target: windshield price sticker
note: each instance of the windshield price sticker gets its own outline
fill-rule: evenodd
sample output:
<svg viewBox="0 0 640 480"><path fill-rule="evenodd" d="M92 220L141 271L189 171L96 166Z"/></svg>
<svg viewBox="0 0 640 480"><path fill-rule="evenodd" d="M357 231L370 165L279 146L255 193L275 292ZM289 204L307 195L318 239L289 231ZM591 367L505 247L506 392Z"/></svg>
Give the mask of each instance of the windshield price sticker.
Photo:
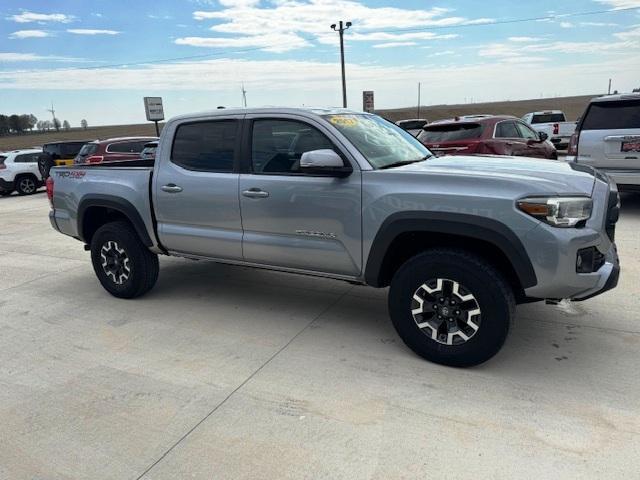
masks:
<svg viewBox="0 0 640 480"><path fill-rule="evenodd" d="M343 115L339 116L330 116L329 122L337 126L348 127L354 127L358 125L358 121L355 116L348 116Z"/></svg>

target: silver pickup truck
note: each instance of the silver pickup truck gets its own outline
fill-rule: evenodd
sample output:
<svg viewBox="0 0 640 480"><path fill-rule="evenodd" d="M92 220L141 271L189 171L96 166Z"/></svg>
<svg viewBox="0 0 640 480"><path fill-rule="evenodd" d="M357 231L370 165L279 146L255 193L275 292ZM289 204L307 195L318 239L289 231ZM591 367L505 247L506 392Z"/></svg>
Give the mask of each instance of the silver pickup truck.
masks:
<svg viewBox="0 0 640 480"><path fill-rule="evenodd" d="M502 347L510 328L516 304L538 300L587 299L615 287L620 273L613 235L619 212L619 197L614 183L590 167L554 161L488 156L436 158L410 134L377 116L344 110L250 109L217 111L172 118L164 127L154 163L146 161L53 168L47 187L52 206L50 221L54 228L85 243L99 281L108 292L119 298L136 298L153 288L159 273L158 255L171 255L327 277L379 288L389 287L389 313L402 341L423 358L446 365L471 366L491 358Z"/></svg>

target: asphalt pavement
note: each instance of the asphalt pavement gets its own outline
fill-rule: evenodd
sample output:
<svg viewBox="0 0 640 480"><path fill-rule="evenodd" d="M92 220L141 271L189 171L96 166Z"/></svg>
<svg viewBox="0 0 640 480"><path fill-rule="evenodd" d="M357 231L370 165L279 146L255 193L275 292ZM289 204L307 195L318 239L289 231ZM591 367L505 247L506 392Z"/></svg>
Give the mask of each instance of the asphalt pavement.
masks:
<svg viewBox="0 0 640 480"><path fill-rule="evenodd" d="M51 230L45 194L0 198L0 479L302 479L595 479L639 478L640 462L640 194L625 194L616 237L623 267L619 288L586 302L548 306L541 303L518 306L516 325L504 349L493 360L473 369L454 369L431 364L415 356L398 338L387 317L386 292L330 280L162 257L160 279L154 290L141 299L126 301L113 298L100 287L81 243Z"/></svg>

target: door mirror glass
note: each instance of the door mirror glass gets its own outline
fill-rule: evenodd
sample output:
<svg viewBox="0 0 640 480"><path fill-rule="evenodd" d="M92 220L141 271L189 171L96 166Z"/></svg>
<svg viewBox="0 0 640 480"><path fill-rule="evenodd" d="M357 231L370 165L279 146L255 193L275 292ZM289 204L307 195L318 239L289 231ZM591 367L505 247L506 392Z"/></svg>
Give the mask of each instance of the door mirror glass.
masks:
<svg viewBox="0 0 640 480"><path fill-rule="evenodd" d="M549 136L548 135L547 133L543 132L539 132L539 138L541 142L543 142L547 140Z"/></svg>
<svg viewBox="0 0 640 480"><path fill-rule="evenodd" d="M300 159L300 167L303 172L330 176L345 177L349 175L352 171L352 167L345 167L344 161L335 151L328 149L321 149L304 152Z"/></svg>

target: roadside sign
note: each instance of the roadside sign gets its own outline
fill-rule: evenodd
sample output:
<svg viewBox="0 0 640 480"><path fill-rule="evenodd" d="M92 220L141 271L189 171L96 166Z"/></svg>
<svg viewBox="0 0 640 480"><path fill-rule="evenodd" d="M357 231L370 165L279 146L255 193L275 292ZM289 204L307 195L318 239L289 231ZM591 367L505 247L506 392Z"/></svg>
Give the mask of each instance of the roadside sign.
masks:
<svg viewBox="0 0 640 480"><path fill-rule="evenodd" d="M363 91L363 111L370 113L374 111L374 92L372 91Z"/></svg>
<svg viewBox="0 0 640 480"><path fill-rule="evenodd" d="M162 101L162 97L144 97L144 103L145 107L146 117L148 121L155 121L155 122L164 120L164 114Z"/></svg>

